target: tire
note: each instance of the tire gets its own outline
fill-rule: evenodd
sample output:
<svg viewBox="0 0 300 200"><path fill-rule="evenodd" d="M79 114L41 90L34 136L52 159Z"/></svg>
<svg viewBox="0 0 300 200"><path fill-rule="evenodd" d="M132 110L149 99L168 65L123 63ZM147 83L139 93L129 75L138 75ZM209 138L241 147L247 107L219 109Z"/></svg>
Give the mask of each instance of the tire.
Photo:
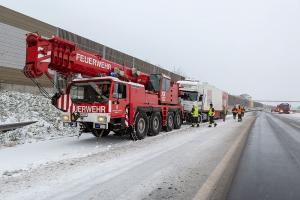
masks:
<svg viewBox="0 0 300 200"><path fill-rule="evenodd" d="M167 118L167 124L165 128L166 131L168 132L173 130L174 128L174 114L171 112L169 112Z"/></svg>
<svg viewBox="0 0 300 200"><path fill-rule="evenodd" d="M159 112L156 112L152 113L149 123L149 130L148 134L149 136L153 136L158 135L161 130L162 123L161 116Z"/></svg>
<svg viewBox="0 0 300 200"><path fill-rule="evenodd" d="M145 138L147 135L149 128L149 123L147 115L145 113L141 113L139 112L136 117L135 124L135 133L132 134L135 134L136 138L136 139L140 140Z"/></svg>
<svg viewBox="0 0 300 200"><path fill-rule="evenodd" d="M108 129L104 130L104 131L102 135L102 137L105 137L109 135L110 131L111 130Z"/></svg>
<svg viewBox="0 0 300 200"><path fill-rule="evenodd" d="M102 130L98 129L97 129L93 129L92 132L93 135L98 138L98 136L99 138ZM110 131L111 130L105 129L103 133L102 132L102 137L107 137L105 136L109 135Z"/></svg>
<svg viewBox="0 0 300 200"><path fill-rule="evenodd" d="M186 119L187 124L191 124L193 121L193 117L191 113L188 113L187 116L187 121Z"/></svg>
<svg viewBox="0 0 300 200"><path fill-rule="evenodd" d="M176 112L174 118L174 129L180 129L181 127L182 121L181 117L180 112Z"/></svg>

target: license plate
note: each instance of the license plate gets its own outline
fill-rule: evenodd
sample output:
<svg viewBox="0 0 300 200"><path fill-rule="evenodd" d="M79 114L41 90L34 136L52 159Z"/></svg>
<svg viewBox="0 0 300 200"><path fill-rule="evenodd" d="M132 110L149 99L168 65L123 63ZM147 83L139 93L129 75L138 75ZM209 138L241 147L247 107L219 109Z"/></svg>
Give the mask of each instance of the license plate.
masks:
<svg viewBox="0 0 300 200"><path fill-rule="evenodd" d="M88 113L80 113L80 117L87 117L88 115Z"/></svg>
<svg viewBox="0 0 300 200"><path fill-rule="evenodd" d="M106 129L107 128L105 124L103 124L95 123L94 126L94 128L99 129Z"/></svg>
<svg viewBox="0 0 300 200"><path fill-rule="evenodd" d="M63 125L65 127L77 127L77 123L75 122L64 122Z"/></svg>
<svg viewBox="0 0 300 200"><path fill-rule="evenodd" d="M102 129L106 129L106 125L100 125L101 130Z"/></svg>

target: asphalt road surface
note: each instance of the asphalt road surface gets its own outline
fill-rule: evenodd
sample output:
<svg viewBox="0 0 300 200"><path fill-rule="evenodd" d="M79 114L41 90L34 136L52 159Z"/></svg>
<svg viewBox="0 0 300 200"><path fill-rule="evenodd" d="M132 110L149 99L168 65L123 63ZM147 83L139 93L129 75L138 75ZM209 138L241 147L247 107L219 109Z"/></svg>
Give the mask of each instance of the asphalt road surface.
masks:
<svg viewBox="0 0 300 200"><path fill-rule="evenodd" d="M233 181L232 186L227 198L230 200L255 200L259 199L266 200L292 200L300 199L300 121L283 115L266 113L261 113L258 117L251 131L235 177Z"/></svg>

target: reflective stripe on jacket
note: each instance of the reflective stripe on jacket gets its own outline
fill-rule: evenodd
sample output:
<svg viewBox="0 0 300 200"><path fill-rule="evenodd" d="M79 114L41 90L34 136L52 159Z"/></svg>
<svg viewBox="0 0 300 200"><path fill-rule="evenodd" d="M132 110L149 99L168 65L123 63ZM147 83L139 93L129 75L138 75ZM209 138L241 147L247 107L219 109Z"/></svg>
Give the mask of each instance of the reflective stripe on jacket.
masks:
<svg viewBox="0 0 300 200"><path fill-rule="evenodd" d="M198 117L199 113L199 110L198 105L194 105L193 108L192 113L193 117Z"/></svg>
<svg viewBox="0 0 300 200"><path fill-rule="evenodd" d="M215 113L214 108L209 108L208 115L209 116L215 116Z"/></svg>

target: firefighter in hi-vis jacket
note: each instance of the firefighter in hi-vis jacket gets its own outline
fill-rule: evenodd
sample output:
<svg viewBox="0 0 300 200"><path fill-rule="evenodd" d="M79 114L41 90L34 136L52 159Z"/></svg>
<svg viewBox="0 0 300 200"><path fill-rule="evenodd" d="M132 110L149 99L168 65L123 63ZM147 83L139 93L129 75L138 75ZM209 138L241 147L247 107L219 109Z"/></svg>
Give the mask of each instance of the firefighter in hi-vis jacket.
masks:
<svg viewBox="0 0 300 200"><path fill-rule="evenodd" d="M215 110L212 103L211 102L210 107L208 112L209 122L209 126L207 127L212 127L212 124L214 124L214 128L215 126L216 128L217 124L214 120L215 112Z"/></svg>
<svg viewBox="0 0 300 200"><path fill-rule="evenodd" d="M196 123L198 128L199 126L199 109L197 101L196 103L195 101L192 109L192 113L191 111L193 119L192 122L192 127L194 127Z"/></svg>

